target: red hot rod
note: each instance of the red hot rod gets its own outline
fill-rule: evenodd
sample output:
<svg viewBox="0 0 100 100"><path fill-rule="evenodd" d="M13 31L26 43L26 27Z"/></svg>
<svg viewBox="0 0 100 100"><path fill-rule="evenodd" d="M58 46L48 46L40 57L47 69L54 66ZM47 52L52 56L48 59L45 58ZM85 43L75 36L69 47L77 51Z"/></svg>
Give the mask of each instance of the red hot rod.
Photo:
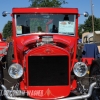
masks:
<svg viewBox="0 0 100 100"><path fill-rule="evenodd" d="M17 80L17 83L13 86L12 93L15 95L9 96L6 92L5 95L6 99L13 100L27 100L44 99L48 100L52 99L63 100L77 100L90 98L92 94L93 90L94 87L98 87L99 82L99 78L97 74L95 78L92 78L95 80L91 82L88 90L84 88L82 84L77 80L80 78L82 78L86 76L89 68L87 67L89 63L92 63L92 66L94 66L92 62L92 57L88 58L84 58L80 61L79 62L77 58L78 36L78 18L80 15L77 8L14 8L13 7L11 17L12 15L12 29L13 27L12 36L13 42L8 47L12 49L10 53L8 48L8 55L12 55L11 56L8 60L8 64L7 69L8 69L8 73L12 78ZM79 92L80 94L81 95L75 96L71 96L69 95L73 92L74 93ZM1 84L2 89L6 91L7 90L5 85ZM22 96L23 91L28 98L22 97ZM5 12L2 13L5 17L8 13L4 11ZM86 16L89 14L85 13L83 14ZM93 100L97 100L98 99L93 99L95 96L92 97ZM93 76L93 70L91 75ZM95 60L95 64L96 66L96 62ZM94 67L91 68L94 69ZM21 91L20 93L18 92Z"/></svg>

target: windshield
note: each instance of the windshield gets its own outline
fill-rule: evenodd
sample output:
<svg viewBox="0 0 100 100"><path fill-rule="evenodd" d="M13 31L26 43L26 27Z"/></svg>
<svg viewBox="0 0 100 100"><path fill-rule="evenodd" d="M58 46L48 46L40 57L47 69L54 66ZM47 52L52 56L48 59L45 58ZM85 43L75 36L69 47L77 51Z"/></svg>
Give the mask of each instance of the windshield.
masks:
<svg viewBox="0 0 100 100"><path fill-rule="evenodd" d="M39 32L44 33L55 34L53 33L57 34L72 35L72 36L75 35L75 23L76 15L59 14L17 14L15 15L16 23L16 35L20 35L33 33L37 33Z"/></svg>

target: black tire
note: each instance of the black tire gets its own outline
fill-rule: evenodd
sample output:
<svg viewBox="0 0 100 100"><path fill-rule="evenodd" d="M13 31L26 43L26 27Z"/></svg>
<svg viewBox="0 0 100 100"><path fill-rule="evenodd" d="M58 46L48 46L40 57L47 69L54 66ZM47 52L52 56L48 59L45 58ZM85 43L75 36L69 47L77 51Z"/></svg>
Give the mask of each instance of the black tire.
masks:
<svg viewBox="0 0 100 100"><path fill-rule="evenodd" d="M0 84L4 84L4 83L3 76L4 78L3 68L1 62L0 63ZM0 92L1 90L0 95L0 100L4 100L3 93L3 91L0 85Z"/></svg>
<svg viewBox="0 0 100 100"><path fill-rule="evenodd" d="M7 66L7 70L12 63L12 61L14 58L13 45L12 43L9 43L9 45L6 58Z"/></svg>
<svg viewBox="0 0 100 100"><path fill-rule="evenodd" d="M96 60L92 63L90 71L90 77L93 77L95 75L100 75L100 59L99 59L97 60ZM88 100L100 100L100 89L95 89L94 87L91 98ZM90 79L90 84L94 82L94 80Z"/></svg>

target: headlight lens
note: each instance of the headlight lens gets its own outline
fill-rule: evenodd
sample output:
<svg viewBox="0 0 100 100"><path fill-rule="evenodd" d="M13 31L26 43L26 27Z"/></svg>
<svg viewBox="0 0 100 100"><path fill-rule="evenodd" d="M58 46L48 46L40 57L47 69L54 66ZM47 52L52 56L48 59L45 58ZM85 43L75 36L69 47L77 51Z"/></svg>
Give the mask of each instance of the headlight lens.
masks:
<svg viewBox="0 0 100 100"><path fill-rule="evenodd" d="M74 66L73 70L75 75L79 77L82 77L86 75L88 70L87 65L85 63L81 62L77 62Z"/></svg>
<svg viewBox="0 0 100 100"><path fill-rule="evenodd" d="M16 79L20 78L23 74L23 69L21 65L17 63L13 64L9 67L8 72L10 76L14 79Z"/></svg>

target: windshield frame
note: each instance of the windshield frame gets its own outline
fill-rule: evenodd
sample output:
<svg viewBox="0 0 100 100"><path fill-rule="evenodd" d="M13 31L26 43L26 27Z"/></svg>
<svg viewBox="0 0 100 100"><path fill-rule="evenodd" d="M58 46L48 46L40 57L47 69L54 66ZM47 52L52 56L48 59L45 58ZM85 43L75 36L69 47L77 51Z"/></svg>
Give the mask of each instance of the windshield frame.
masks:
<svg viewBox="0 0 100 100"><path fill-rule="evenodd" d="M15 28L16 34L15 32L16 36L23 36L28 35L32 35L45 34L52 34L48 32L47 33L45 32L41 32L37 33L39 32L35 33L31 33L30 31L30 34L26 33L28 34L24 34L18 35L17 32L17 19L16 15L18 14L14 14L15 24ZM61 33L57 32L59 33L51 33L54 34L67 36L76 36L76 27L77 29L76 25L77 27L76 23L77 25L76 19L77 21L77 14L69 14L65 13L65 14L69 15L73 15L74 17L75 26L74 27L74 35L70 35ZM54 13L55 15L58 14L59 14L59 13ZM50 14L48 13L42 13L45 14ZM39 14L43 14L41 13L36 13ZM27 13L27 14L31 14L30 13ZM32 14L33 14L35 13L31 13ZM61 14L62 14L64 13L60 13ZM20 14L21 14L21 13L20 12ZM24 13L23 12L23 14L24 14Z"/></svg>

